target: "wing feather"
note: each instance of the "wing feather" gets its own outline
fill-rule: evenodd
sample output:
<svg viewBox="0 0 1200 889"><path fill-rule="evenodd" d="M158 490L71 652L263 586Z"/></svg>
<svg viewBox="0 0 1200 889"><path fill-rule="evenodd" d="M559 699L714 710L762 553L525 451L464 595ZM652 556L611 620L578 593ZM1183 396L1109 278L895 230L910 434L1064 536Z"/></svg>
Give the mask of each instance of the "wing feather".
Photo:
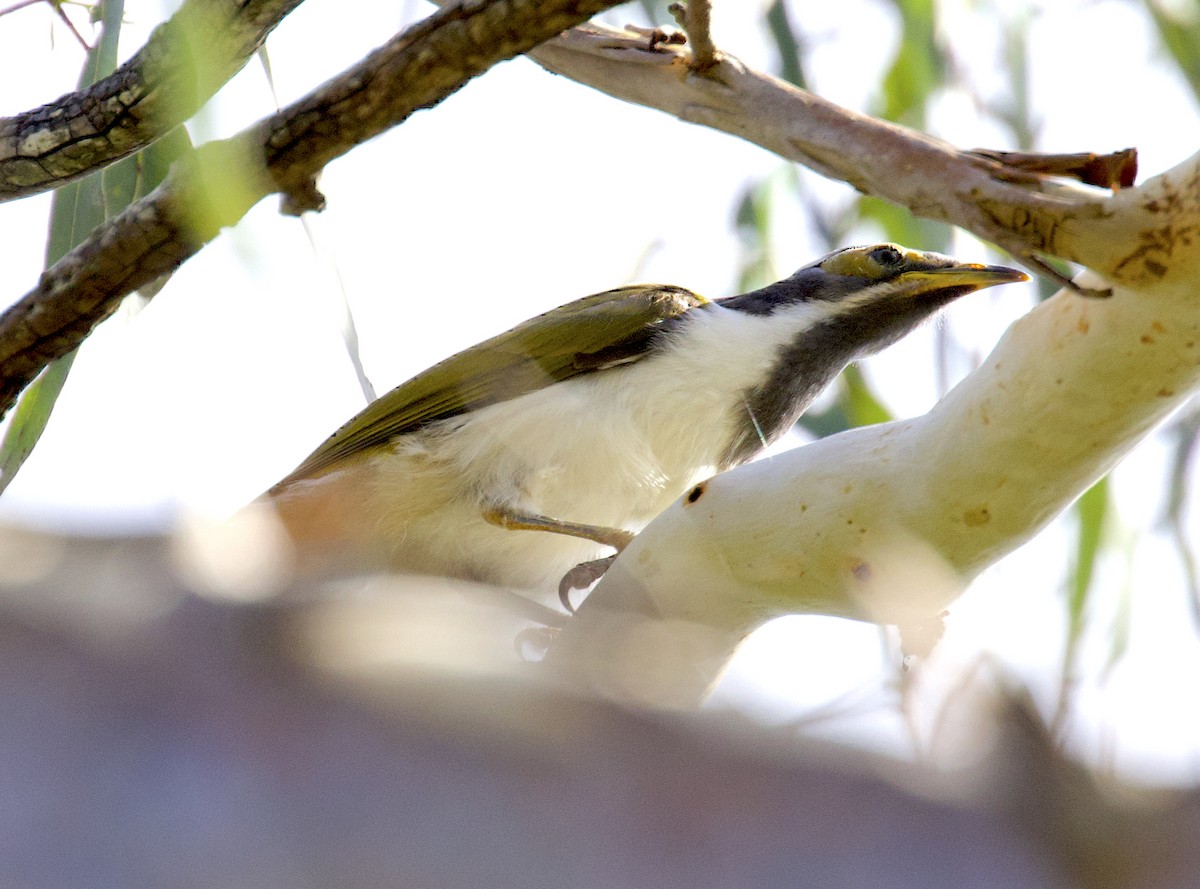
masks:
<svg viewBox="0 0 1200 889"><path fill-rule="evenodd" d="M334 433L272 490L272 494L296 481L321 475L343 461L382 446L396 437L416 431L430 423L513 398L566 379L641 359L661 325L708 301L685 288L655 285L637 285L594 294L552 310L440 362L376 400Z"/></svg>

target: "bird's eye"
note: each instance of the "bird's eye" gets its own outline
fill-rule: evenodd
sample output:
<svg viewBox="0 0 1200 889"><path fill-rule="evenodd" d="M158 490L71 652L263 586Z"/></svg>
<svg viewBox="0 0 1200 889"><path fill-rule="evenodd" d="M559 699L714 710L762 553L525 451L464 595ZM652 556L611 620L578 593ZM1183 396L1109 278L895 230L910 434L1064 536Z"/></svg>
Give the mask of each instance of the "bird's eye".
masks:
<svg viewBox="0 0 1200 889"><path fill-rule="evenodd" d="M899 250L890 246L881 246L871 251L870 257L881 266L886 267L892 267L900 265L903 261L903 257Z"/></svg>

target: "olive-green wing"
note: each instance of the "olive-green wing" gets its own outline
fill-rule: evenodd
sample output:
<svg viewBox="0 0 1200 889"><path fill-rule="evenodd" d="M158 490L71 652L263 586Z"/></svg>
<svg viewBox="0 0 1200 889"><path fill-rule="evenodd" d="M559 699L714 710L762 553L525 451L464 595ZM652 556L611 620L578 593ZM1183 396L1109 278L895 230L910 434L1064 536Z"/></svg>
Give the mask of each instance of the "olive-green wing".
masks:
<svg viewBox="0 0 1200 889"><path fill-rule="evenodd" d="M376 400L327 439L296 469L271 490L278 490L297 480L321 475L341 461L387 443L390 439L416 430L432 422L523 395L570 377L641 359L660 324L708 301L687 289L671 286L637 285L588 296L545 313L440 362Z"/></svg>

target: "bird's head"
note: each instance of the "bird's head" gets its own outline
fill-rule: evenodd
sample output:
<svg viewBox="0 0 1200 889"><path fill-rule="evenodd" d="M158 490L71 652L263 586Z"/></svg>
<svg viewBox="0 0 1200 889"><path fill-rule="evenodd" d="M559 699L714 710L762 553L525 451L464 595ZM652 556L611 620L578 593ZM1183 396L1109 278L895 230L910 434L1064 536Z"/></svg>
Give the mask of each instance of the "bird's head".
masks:
<svg viewBox="0 0 1200 889"><path fill-rule="evenodd" d="M743 403L735 409L735 433L723 465L728 466L744 461L792 425L815 396L848 364L896 342L957 297L990 286L1029 279L1024 273L1007 267L958 262L941 254L918 252L889 243L840 249L802 268L788 278L757 291L717 301L722 307L773 319L772 328L784 335L766 377L744 395Z"/></svg>
<svg viewBox="0 0 1200 889"><path fill-rule="evenodd" d="M824 340L834 353L847 353L846 360L870 354L896 341L952 301L968 293L999 284L1028 280L1027 274L1007 267L960 262L940 254L913 250L889 243L839 249L797 270L792 276L762 289L721 301L725 307L757 314L797 311L811 321L813 341Z"/></svg>

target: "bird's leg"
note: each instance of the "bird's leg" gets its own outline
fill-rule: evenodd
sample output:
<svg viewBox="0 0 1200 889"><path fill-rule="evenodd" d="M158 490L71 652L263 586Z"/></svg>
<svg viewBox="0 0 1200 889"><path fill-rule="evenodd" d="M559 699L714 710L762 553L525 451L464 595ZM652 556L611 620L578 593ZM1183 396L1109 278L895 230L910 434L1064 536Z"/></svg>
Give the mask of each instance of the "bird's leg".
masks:
<svg viewBox="0 0 1200 889"><path fill-rule="evenodd" d="M543 531L581 538L614 548L618 552L611 556L581 563L566 573L559 584L559 598L565 609L572 614L575 610L570 601L571 590L585 588L601 577L619 554L634 538L634 533L621 529L563 521L540 515L518 512L499 506L484 510L483 518L492 525L511 530L532 530Z"/></svg>
<svg viewBox="0 0 1200 889"><path fill-rule="evenodd" d="M491 524L510 530L536 530L576 537L612 547L620 551L632 541L634 534L626 530L601 526L597 526L559 520L537 514L517 512L503 507L493 507L483 511L483 518Z"/></svg>

